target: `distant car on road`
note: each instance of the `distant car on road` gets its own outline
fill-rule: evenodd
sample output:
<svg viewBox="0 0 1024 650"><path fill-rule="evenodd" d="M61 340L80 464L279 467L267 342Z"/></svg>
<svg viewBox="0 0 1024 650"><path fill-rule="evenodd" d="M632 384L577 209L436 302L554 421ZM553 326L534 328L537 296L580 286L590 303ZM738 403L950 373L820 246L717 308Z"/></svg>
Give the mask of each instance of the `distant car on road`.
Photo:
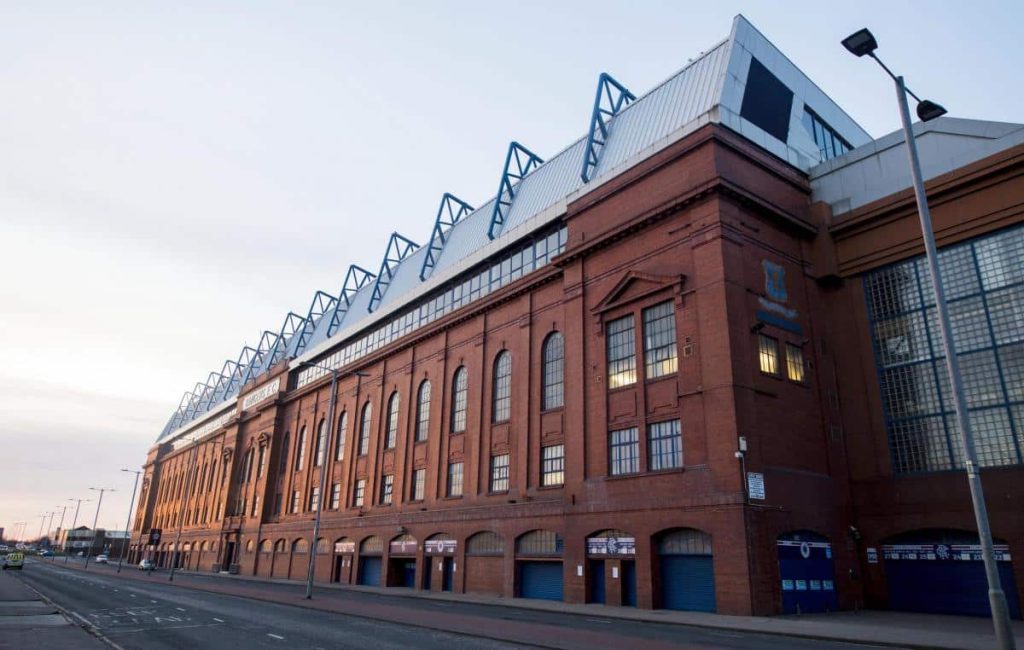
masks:
<svg viewBox="0 0 1024 650"><path fill-rule="evenodd" d="M52 557L54 554L52 550L45 550L38 554L42 557Z"/></svg>
<svg viewBox="0 0 1024 650"><path fill-rule="evenodd" d="M105 554L101 554L95 557L95 562L99 564L109 564L109 556Z"/></svg>
<svg viewBox="0 0 1024 650"><path fill-rule="evenodd" d="M151 571L155 569L155 565L152 560L148 559L144 559L139 562L138 567L139 570L146 570Z"/></svg>
<svg viewBox="0 0 1024 650"><path fill-rule="evenodd" d="M3 559L3 570L12 569L23 569L23 563L24 555L20 552L14 552L12 553L8 553Z"/></svg>

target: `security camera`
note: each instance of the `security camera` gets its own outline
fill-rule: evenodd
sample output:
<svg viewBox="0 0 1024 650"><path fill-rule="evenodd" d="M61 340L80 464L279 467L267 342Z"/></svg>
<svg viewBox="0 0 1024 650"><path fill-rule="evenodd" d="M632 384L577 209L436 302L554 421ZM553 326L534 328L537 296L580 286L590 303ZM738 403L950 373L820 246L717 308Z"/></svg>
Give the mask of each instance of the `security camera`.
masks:
<svg viewBox="0 0 1024 650"><path fill-rule="evenodd" d="M745 456L743 451L739 451L737 450L734 454L737 459L741 459Z"/></svg>

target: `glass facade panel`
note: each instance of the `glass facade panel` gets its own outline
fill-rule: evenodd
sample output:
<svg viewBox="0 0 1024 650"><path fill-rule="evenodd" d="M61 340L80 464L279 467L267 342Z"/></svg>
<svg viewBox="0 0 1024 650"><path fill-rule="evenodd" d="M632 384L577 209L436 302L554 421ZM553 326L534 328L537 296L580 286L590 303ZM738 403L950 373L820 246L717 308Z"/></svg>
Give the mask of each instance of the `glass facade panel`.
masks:
<svg viewBox="0 0 1024 650"><path fill-rule="evenodd" d="M647 379L652 379L676 373L678 368L677 348L674 306L671 300L643 310L642 314L644 333L645 374Z"/></svg>
<svg viewBox="0 0 1024 650"><path fill-rule="evenodd" d="M1021 324L1024 308L1024 229L1020 226L942 249L939 253L939 267L943 278L979 463L984 467L1023 463L1024 431L1014 415L1024 402L1024 329ZM952 470L963 467L963 457L930 279L924 258L911 259L866 275L864 281L894 473Z"/></svg>
<svg viewBox="0 0 1024 650"><path fill-rule="evenodd" d="M632 384L636 382L636 362L634 320L631 315L608 322L606 329L608 368L608 388L615 388Z"/></svg>
<svg viewBox="0 0 1024 650"><path fill-rule="evenodd" d="M818 146L823 160L827 160L845 153L852 148L836 131L809 108L805 105L802 122L807 132L811 135Z"/></svg>
<svg viewBox="0 0 1024 650"><path fill-rule="evenodd" d="M638 428L634 427L631 428L609 432L609 473L614 476L638 473L640 469L639 462L640 454Z"/></svg>

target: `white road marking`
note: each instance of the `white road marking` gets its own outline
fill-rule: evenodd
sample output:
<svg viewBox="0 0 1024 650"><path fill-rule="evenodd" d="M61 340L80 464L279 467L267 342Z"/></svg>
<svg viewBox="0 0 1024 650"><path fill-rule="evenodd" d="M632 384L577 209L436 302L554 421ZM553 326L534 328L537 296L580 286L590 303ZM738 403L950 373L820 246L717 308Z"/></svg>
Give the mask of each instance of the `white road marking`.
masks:
<svg viewBox="0 0 1024 650"><path fill-rule="evenodd" d="M267 636L280 640L284 640L284 637L282 636L271 633L267 633Z"/></svg>
<svg viewBox="0 0 1024 650"><path fill-rule="evenodd" d="M180 607L176 607L177 610L180 611L184 612L187 610L185 609Z"/></svg>
<svg viewBox="0 0 1024 650"><path fill-rule="evenodd" d="M130 597L135 598L136 596L136 594L129 594Z"/></svg>
<svg viewBox="0 0 1024 650"><path fill-rule="evenodd" d="M156 603L159 601L155 600L150 600L150 602L155 604Z"/></svg>
<svg viewBox="0 0 1024 650"><path fill-rule="evenodd" d="M219 623L223 623L226 621L220 620L222 619L216 618L214 616L213 620Z"/></svg>

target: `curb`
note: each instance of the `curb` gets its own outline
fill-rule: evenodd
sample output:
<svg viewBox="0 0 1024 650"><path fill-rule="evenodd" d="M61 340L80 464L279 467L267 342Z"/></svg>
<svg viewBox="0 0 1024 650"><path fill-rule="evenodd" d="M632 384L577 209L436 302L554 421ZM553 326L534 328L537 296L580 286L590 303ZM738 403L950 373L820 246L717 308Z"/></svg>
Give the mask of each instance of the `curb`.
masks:
<svg viewBox="0 0 1024 650"><path fill-rule="evenodd" d="M55 602L19 576L19 581L26 587L38 595L42 601L46 603L55 609L67 620L69 624L79 628L110 647L116 650L125 650L123 648L102 634L88 621L75 613L68 610Z"/></svg>

